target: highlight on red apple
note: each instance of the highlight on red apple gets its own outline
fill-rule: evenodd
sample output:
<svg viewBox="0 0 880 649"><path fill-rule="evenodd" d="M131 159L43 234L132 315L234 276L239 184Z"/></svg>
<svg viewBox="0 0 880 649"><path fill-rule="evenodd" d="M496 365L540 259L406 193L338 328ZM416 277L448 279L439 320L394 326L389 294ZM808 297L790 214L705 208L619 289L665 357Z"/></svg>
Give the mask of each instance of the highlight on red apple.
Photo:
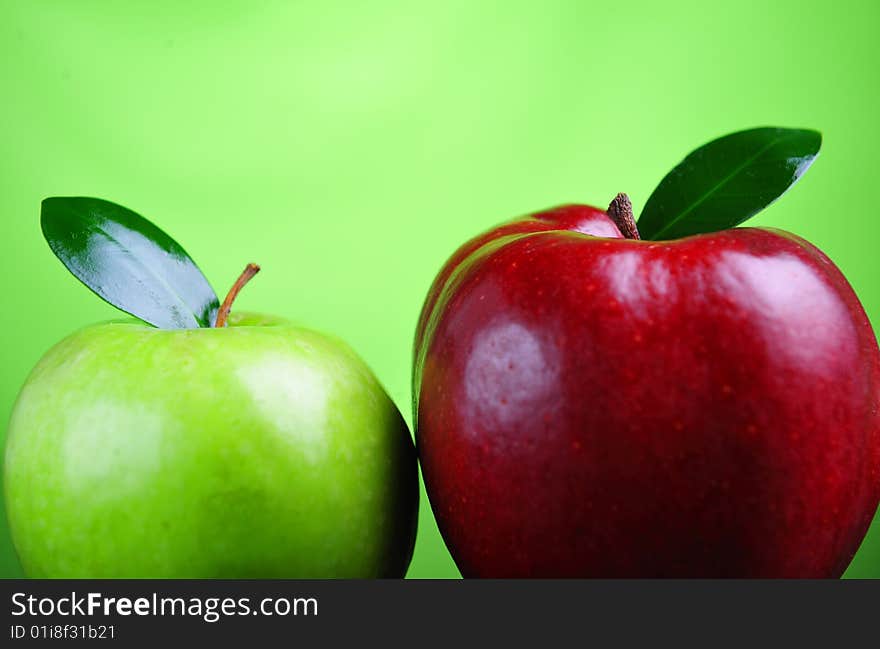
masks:
<svg viewBox="0 0 880 649"><path fill-rule="evenodd" d="M807 169L819 153L821 134L807 129L759 128L724 136L692 152L661 181L636 221L628 196L610 187L608 209L568 204L508 221L462 245L439 272L427 296L415 336L413 387L417 447L430 502L446 543L464 577L840 577L867 531L880 497L880 351L865 312L847 280L823 252L795 234L769 228L735 227L781 196Z"/></svg>

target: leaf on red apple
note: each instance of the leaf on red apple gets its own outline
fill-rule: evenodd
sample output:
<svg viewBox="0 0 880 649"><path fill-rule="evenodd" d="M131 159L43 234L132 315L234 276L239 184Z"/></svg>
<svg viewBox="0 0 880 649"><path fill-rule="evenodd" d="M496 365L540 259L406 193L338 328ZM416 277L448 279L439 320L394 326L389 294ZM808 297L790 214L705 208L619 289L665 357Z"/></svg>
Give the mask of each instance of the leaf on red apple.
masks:
<svg viewBox="0 0 880 649"><path fill-rule="evenodd" d="M740 224L776 200L801 177L818 155L822 139L821 134L813 130L764 127L733 133L715 140L693 151L663 179L649 198L638 221L638 229L642 239L655 240L670 239L731 228Z"/></svg>
<svg viewBox="0 0 880 649"><path fill-rule="evenodd" d="M51 197L42 202L41 225L44 236L53 252L74 275L99 296L114 306L148 323L161 328L195 328L212 326L219 307L218 298L205 277L191 258L180 245L148 220L127 208L102 199L83 197Z"/></svg>

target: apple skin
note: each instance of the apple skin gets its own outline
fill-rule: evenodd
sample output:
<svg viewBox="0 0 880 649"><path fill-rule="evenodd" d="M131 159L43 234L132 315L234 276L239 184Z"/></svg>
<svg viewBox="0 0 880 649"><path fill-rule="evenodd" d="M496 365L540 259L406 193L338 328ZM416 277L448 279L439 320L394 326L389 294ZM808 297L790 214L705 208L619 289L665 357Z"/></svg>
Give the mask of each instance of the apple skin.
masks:
<svg viewBox="0 0 880 649"><path fill-rule="evenodd" d="M161 330L135 322L99 324L75 333L50 350L33 370L14 407L6 446L5 495L13 539L27 576L47 578L272 578L403 577L410 562L417 524L418 490L415 450L405 421L368 368L345 343L272 317L237 313L224 329Z"/></svg>
<svg viewBox="0 0 880 649"><path fill-rule="evenodd" d="M444 266L428 295L417 330L413 379L417 447L429 498L444 539L464 577L838 577L845 570L867 530L880 498L880 350L866 315L844 276L822 252L798 237L777 230L741 228L664 242L626 240L602 210L574 204L513 221L467 242Z"/></svg>

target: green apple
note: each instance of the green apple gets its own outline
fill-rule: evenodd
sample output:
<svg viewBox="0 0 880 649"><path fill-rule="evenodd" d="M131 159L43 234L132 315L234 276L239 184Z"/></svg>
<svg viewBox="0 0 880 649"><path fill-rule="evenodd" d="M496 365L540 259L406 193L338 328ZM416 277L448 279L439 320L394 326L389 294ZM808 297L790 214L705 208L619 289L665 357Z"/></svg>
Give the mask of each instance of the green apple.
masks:
<svg viewBox="0 0 880 649"><path fill-rule="evenodd" d="M366 365L344 343L273 317L234 312L226 327L162 329L135 320L90 326L61 341L42 358L23 387L12 414L5 456L5 495L14 543L28 576L47 578L246 578L400 577L405 574L413 550L418 510L417 467L413 443L401 415Z"/></svg>

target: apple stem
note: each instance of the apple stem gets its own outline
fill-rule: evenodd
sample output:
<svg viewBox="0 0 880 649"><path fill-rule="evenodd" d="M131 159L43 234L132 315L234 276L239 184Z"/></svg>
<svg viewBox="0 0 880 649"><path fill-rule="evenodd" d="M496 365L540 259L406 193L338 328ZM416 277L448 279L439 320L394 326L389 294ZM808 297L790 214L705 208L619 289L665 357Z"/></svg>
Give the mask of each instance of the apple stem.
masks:
<svg viewBox="0 0 880 649"><path fill-rule="evenodd" d="M611 202L607 210L608 215L618 228L625 238L639 240L640 236L636 225L631 202L627 194L623 193L618 193L616 197Z"/></svg>
<svg viewBox="0 0 880 649"><path fill-rule="evenodd" d="M260 267L254 263L249 263L230 289L219 309L214 327L219 328L226 327L228 318L232 304L243 287L250 279L260 271Z"/></svg>

